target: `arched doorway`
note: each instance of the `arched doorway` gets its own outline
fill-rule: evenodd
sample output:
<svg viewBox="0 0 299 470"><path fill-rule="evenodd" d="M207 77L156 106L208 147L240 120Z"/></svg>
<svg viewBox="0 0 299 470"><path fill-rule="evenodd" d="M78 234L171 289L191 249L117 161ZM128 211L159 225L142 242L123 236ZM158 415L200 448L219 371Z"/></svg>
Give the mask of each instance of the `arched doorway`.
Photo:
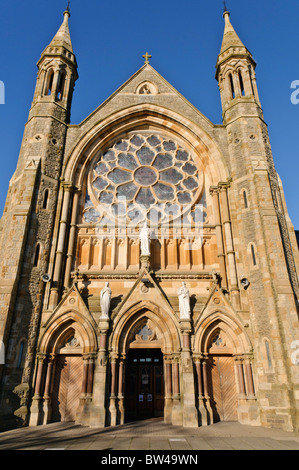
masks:
<svg viewBox="0 0 299 470"><path fill-rule="evenodd" d="M249 339L239 322L225 311L210 314L203 318L197 329L195 341L195 347L197 356L196 365L199 395L199 407L203 423L210 424L221 421L242 421L243 416L255 397L252 372L252 347Z"/></svg>
<svg viewBox="0 0 299 470"><path fill-rule="evenodd" d="M210 399L210 403L213 414L213 422L226 421L237 421L238 418L237 413L238 399L234 360L232 352L227 344L223 331L217 329L211 339L207 361L207 372L208 392Z"/></svg>
<svg viewBox="0 0 299 470"><path fill-rule="evenodd" d="M164 409L164 383L163 360L163 355L160 349L131 349L127 355L126 362L126 378L125 401L125 421L151 418L156 417L163 417Z"/></svg>
<svg viewBox="0 0 299 470"><path fill-rule="evenodd" d="M95 359L97 355L97 340L94 325L80 313L73 310L68 310L54 315L47 325L39 344L38 361L35 389L31 411L31 425L44 424L60 421L75 421L80 422L85 405L92 397Z"/></svg>
<svg viewBox="0 0 299 470"><path fill-rule="evenodd" d="M161 308L151 302L138 302L128 310L123 312L115 322L115 328L110 339L110 346L113 351L110 355L111 361L111 378L109 411L110 415L110 425L122 424L127 421L157 417L164 417L164 422L171 422L172 404L172 381L177 394L177 400L179 400L179 363L173 357L180 349L180 337L173 318ZM172 367L174 371L172 379Z"/></svg>
<svg viewBox="0 0 299 470"><path fill-rule="evenodd" d="M76 418L80 403L80 398L82 390L83 374L83 363L82 348L78 339L72 331L68 331L66 343L57 351L54 361L54 367L52 397L51 403L52 407L51 422L64 421L76 421Z"/></svg>

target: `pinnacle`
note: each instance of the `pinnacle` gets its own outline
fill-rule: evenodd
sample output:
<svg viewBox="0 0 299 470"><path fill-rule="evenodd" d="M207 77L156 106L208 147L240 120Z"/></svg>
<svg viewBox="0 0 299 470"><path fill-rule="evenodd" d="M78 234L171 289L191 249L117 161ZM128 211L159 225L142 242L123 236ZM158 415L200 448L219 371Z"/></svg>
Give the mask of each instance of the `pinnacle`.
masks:
<svg viewBox="0 0 299 470"><path fill-rule="evenodd" d="M67 51L73 52L72 44L70 36L68 21L70 14L69 10L67 9L64 13L64 19L62 24L51 42L50 46L63 47L67 49L69 50Z"/></svg>
<svg viewBox="0 0 299 470"><path fill-rule="evenodd" d="M223 40L220 53L221 54L230 47L245 47L244 45L238 36L232 25L230 21L230 14L227 10L224 12L225 26Z"/></svg>

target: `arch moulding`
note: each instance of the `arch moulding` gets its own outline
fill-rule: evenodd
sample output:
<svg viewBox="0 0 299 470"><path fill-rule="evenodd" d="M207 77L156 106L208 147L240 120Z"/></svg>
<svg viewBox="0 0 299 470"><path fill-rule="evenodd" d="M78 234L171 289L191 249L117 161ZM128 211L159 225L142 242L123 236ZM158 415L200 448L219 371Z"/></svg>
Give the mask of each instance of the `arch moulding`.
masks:
<svg viewBox="0 0 299 470"><path fill-rule="evenodd" d="M181 141L193 151L209 175L210 179L212 185L217 185L219 181L225 181L229 175L228 169L223 156L218 145L210 133L198 124L171 110L156 105L148 104L143 104L130 107L112 114L96 124L83 135L75 144L66 162L63 172L63 177L65 181L71 182L78 187L82 187L84 182L84 178L91 162L98 152L114 142L128 132L139 131L146 129L163 132ZM213 127L206 119L205 127L210 126L212 133Z"/></svg>
<svg viewBox="0 0 299 470"><path fill-rule="evenodd" d="M79 312L72 309L54 318L47 326L41 338L38 350L40 353L47 354L56 353L58 349L61 345L61 341L66 338L69 331L75 331L78 335L80 340L82 353L87 353L96 352L98 348L97 345L97 339L96 332L92 324Z"/></svg>
<svg viewBox="0 0 299 470"><path fill-rule="evenodd" d="M151 344L145 341L138 346L143 347L155 347L160 348L164 354L170 354L179 350L181 345L179 330L175 320L166 312L160 307L151 302L143 301L135 304L115 318L114 323L113 332L109 342L109 349L115 353L126 354L130 348L130 345L134 347L132 343L136 342L136 335L139 326L148 323L150 327L155 335L155 340Z"/></svg>
<svg viewBox="0 0 299 470"><path fill-rule="evenodd" d="M229 346L233 355L242 355L251 354L253 350L251 342L244 328L236 318L234 318L226 312L218 310L216 312L210 313L203 318L199 324L194 339L194 352L206 354L208 353L211 340L217 331L223 332L229 343Z"/></svg>

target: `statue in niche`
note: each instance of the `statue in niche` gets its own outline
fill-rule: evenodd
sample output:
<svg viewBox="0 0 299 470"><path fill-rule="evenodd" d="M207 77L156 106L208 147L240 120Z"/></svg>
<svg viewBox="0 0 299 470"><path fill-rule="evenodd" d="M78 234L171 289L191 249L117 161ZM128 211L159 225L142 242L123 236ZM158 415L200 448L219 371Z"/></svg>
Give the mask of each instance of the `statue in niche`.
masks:
<svg viewBox="0 0 299 470"><path fill-rule="evenodd" d="M178 290L179 304L180 315L180 319L185 319L189 320L191 316L190 303L190 298L189 291L186 286L186 282L182 282L182 287Z"/></svg>
<svg viewBox="0 0 299 470"><path fill-rule="evenodd" d="M143 226L140 231L139 238L140 238L140 242L141 256L150 256L150 231L147 225L146 221L145 221Z"/></svg>
<svg viewBox="0 0 299 470"><path fill-rule="evenodd" d="M111 297L112 292L109 286L109 282L106 282L105 286L102 290L100 294L101 314L101 318L109 319L109 311L110 307Z"/></svg>
<svg viewBox="0 0 299 470"><path fill-rule="evenodd" d="M151 94L151 90L148 84L145 84L140 90L140 94Z"/></svg>

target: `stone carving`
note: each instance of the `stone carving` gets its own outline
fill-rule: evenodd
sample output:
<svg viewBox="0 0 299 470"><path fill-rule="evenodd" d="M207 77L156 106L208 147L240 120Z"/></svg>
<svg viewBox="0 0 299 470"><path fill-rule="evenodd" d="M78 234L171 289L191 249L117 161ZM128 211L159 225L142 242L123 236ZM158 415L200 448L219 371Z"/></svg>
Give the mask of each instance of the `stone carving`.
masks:
<svg viewBox="0 0 299 470"><path fill-rule="evenodd" d="M67 342L65 345L66 348L69 348L80 347L80 341L74 336L72 336Z"/></svg>
<svg viewBox="0 0 299 470"><path fill-rule="evenodd" d="M148 227L147 226L146 222L144 222L144 224L140 231L139 237L140 239L140 244L141 256L150 256L150 232Z"/></svg>
<svg viewBox="0 0 299 470"><path fill-rule="evenodd" d="M112 292L109 286L109 282L106 282L105 286L102 290L100 294L101 312L101 318L109 319L109 311L110 307L111 297Z"/></svg>
<svg viewBox="0 0 299 470"><path fill-rule="evenodd" d="M142 94L152 94L152 92L148 84L146 84L141 88L139 93Z"/></svg>
<svg viewBox="0 0 299 470"><path fill-rule="evenodd" d="M149 323L147 323L141 328L135 336L135 340L139 342L144 341L149 342L154 341L158 338L156 338L156 333L150 328Z"/></svg>
<svg viewBox="0 0 299 470"><path fill-rule="evenodd" d="M215 336L212 339L211 343L211 347L222 348L227 346L226 341L226 340L223 336L223 332L219 331L221 332L217 332Z"/></svg>
<svg viewBox="0 0 299 470"><path fill-rule="evenodd" d="M187 319L189 320L191 316L190 303L190 298L189 291L186 286L186 282L182 282L182 287L178 290L179 304L180 315L180 319Z"/></svg>

